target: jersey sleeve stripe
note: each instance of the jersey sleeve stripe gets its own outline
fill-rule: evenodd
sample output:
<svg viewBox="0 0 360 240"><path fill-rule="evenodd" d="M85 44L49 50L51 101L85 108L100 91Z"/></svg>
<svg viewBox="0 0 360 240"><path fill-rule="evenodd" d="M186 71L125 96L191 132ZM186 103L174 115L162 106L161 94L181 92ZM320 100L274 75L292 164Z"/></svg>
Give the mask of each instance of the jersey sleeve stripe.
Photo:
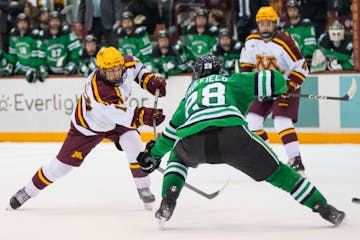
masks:
<svg viewBox="0 0 360 240"><path fill-rule="evenodd" d="M76 116L76 120L78 120L79 121L81 126L87 129L89 128L87 123L85 122L82 112L82 98L80 97L78 101Z"/></svg>
<svg viewBox="0 0 360 240"><path fill-rule="evenodd" d="M307 78L302 74L298 72L294 71L292 71L288 74L291 75L296 76L298 78L303 81Z"/></svg>
<svg viewBox="0 0 360 240"><path fill-rule="evenodd" d="M94 97L97 102L102 103L106 105L108 105L110 104L102 100L99 94L99 93L96 82L96 74L94 74L92 81L92 86Z"/></svg>
<svg viewBox="0 0 360 240"><path fill-rule="evenodd" d="M135 66L136 65L136 61L131 61L129 62L125 62L125 67L129 68Z"/></svg>
<svg viewBox="0 0 360 240"><path fill-rule="evenodd" d="M142 85L143 89L147 90L147 86L148 82L151 78L155 76L153 73L148 73L142 81Z"/></svg>
<svg viewBox="0 0 360 240"><path fill-rule="evenodd" d="M280 45L288 54L292 59L294 62L299 60L298 58L293 51L291 51L290 47L282 40L281 40L278 38L274 38L273 41L274 42Z"/></svg>
<svg viewBox="0 0 360 240"><path fill-rule="evenodd" d="M120 91L117 87L114 87L114 89L116 93L117 96L119 97L118 104L122 104L123 103Z"/></svg>

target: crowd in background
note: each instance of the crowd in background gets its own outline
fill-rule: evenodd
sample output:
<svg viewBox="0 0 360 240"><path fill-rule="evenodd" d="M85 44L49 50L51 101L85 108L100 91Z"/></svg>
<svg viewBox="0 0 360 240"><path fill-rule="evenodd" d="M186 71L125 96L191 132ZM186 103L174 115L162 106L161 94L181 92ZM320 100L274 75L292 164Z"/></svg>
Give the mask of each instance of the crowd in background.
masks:
<svg viewBox="0 0 360 240"><path fill-rule="evenodd" d="M314 1L280 0L196 0L44 0L0 0L0 76L25 75L28 82L43 81L50 74L80 74L87 75L96 68L95 55L102 46L115 46L125 55L132 55L141 60L146 67L164 76L192 71L194 61L205 54L212 53L219 58L225 75L241 71L239 67L239 58L242 47L248 35L257 31L255 16L258 9L262 6L272 5L279 14L278 29L289 33L297 43L309 67L312 72L328 70L353 70L352 27L351 0L318 0Z"/></svg>

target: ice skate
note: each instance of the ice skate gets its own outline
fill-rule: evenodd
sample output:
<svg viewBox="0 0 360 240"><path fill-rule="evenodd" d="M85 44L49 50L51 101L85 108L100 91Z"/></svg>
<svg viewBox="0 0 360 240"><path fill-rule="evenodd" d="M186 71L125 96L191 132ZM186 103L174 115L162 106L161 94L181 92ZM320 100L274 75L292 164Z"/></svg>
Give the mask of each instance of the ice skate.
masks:
<svg viewBox="0 0 360 240"><path fill-rule="evenodd" d="M316 203L312 208L313 212L318 212L322 218L323 217L326 220L332 223L336 226L337 226L342 222L345 217L346 214L342 211L337 210L336 208L328 204L322 205L324 204Z"/></svg>
<svg viewBox="0 0 360 240"><path fill-rule="evenodd" d="M289 160L289 161L287 165L292 168L297 172L300 174L304 177L306 177L305 174L305 169L301 159L301 156L297 156L293 159Z"/></svg>
<svg viewBox="0 0 360 240"><path fill-rule="evenodd" d="M9 205L7 208L7 210L14 210L18 208L24 204L27 200L31 198L25 191L25 188L22 188L13 195L10 200Z"/></svg>
<svg viewBox="0 0 360 240"><path fill-rule="evenodd" d="M138 189L138 192L140 197L144 203L145 209L151 211L153 207L153 203L155 202L155 197L151 192L149 188L144 188L142 189Z"/></svg>
<svg viewBox="0 0 360 240"><path fill-rule="evenodd" d="M177 187L178 186L171 186L168 190L166 195L162 200L160 208L159 208L155 214L155 217L159 219L159 225L160 229L164 229L165 222L169 220L171 217L175 208L176 204L176 199L179 191Z"/></svg>

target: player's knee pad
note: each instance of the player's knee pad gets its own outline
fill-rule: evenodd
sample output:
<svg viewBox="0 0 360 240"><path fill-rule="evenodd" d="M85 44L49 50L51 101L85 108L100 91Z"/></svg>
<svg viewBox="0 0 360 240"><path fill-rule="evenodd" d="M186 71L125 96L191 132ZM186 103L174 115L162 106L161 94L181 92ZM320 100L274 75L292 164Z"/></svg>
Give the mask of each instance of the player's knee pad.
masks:
<svg viewBox="0 0 360 240"><path fill-rule="evenodd" d="M278 133L282 132L282 131L287 129L294 128L294 125L292 119L287 117L277 116L274 119L274 127Z"/></svg>
<svg viewBox="0 0 360 240"><path fill-rule="evenodd" d="M64 176L70 172L75 167L67 164L63 163L56 158L55 158L46 165L42 167L42 170L47 179L53 182L57 179Z"/></svg>
<svg viewBox="0 0 360 240"><path fill-rule="evenodd" d="M268 182L274 186L275 186L287 192L291 192L302 177L301 175L288 166L286 165L281 162L279 162L279 167L265 180Z"/></svg>

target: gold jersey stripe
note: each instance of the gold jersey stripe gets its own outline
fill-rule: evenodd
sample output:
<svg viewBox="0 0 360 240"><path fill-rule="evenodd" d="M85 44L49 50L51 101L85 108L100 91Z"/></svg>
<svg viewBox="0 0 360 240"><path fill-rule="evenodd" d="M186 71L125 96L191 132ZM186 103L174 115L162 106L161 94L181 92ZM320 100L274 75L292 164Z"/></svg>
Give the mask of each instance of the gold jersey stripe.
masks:
<svg viewBox="0 0 360 240"><path fill-rule="evenodd" d="M87 129L89 128L84 119L82 111L82 98L80 97L78 102L77 111L77 115L80 122L81 126Z"/></svg>
<svg viewBox="0 0 360 240"><path fill-rule="evenodd" d="M92 84L94 96L97 102L105 104L105 105L109 105L110 104L102 100L99 94L96 82L96 75L95 73L92 80Z"/></svg>
<svg viewBox="0 0 360 240"><path fill-rule="evenodd" d="M118 104L122 104L123 103L120 91L117 87L114 87L114 89L116 93L116 94L119 98Z"/></svg>
<svg viewBox="0 0 360 240"><path fill-rule="evenodd" d="M131 62L126 62L125 65L125 67L131 67L136 65L136 61L129 61Z"/></svg>
<svg viewBox="0 0 360 240"><path fill-rule="evenodd" d="M130 164L129 168L130 166L130 169L138 169L142 167L138 164Z"/></svg>
<svg viewBox="0 0 360 240"><path fill-rule="evenodd" d="M297 61L298 59L294 53L293 53L289 47L284 41L279 39L280 38L275 38L271 41L275 41L273 42L277 43L283 47L293 60L293 61Z"/></svg>
<svg viewBox="0 0 360 240"><path fill-rule="evenodd" d="M147 75L143 81L143 87L146 91L147 90L147 86L148 82L150 79L151 78L155 76L153 73L151 73Z"/></svg>
<svg viewBox="0 0 360 240"><path fill-rule="evenodd" d="M290 75L294 75L295 76L301 80L303 81L307 78L305 76L298 72L294 71L290 71Z"/></svg>

